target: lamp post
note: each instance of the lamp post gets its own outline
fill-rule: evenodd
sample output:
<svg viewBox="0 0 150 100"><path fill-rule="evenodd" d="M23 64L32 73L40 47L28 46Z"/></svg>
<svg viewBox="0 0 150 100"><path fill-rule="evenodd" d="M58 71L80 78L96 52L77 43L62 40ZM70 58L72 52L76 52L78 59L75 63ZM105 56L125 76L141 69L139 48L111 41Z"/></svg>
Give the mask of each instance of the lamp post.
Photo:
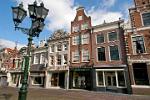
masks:
<svg viewBox="0 0 150 100"><path fill-rule="evenodd" d="M28 35L28 45L27 54L28 55L24 56L25 60L25 65L23 73L23 76L22 85L20 89L19 94L18 100L26 100L27 96L28 79L29 70L30 64L31 48L31 44L32 44L33 37L39 37L40 32L43 30L44 25L44 21L46 17L48 14L49 10L45 8L43 3L40 4L40 6L37 6L37 2L35 1L33 4L29 5L28 6L29 13L32 23L31 22L31 27L29 28L18 27L21 22L22 24L22 22L27 15L27 11L25 10L24 10L22 2L19 6L15 7L12 7L13 19L15 27L15 31L17 28L17 30L21 30L24 34Z"/></svg>

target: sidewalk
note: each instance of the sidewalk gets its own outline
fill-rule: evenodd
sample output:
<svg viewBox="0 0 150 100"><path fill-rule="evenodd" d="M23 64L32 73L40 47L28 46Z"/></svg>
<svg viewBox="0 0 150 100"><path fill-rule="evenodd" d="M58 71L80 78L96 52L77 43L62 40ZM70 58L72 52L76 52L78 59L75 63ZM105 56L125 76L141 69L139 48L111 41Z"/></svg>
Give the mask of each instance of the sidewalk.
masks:
<svg viewBox="0 0 150 100"><path fill-rule="evenodd" d="M150 100L150 96L136 95L121 94L119 93L120 94L114 93L108 93L98 92L82 90L74 90L70 89L72 90L55 89L48 89L34 88L30 88L29 87L28 92L29 90L27 100ZM18 91L19 89L17 88L7 87L3 88L5 87L0 87L0 100L17 100L18 96Z"/></svg>

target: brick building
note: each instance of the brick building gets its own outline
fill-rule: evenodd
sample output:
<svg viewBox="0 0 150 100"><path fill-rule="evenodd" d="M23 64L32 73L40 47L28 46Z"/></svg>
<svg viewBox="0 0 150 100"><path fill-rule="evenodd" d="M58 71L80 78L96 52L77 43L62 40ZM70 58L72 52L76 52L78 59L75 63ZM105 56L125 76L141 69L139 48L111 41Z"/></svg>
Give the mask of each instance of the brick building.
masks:
<svg viewBox="0 0 150 100"><path fill-rule="evenodd" d="M134 7L129 9L131 27L127 29L125 29L126 33L125 32L126 37L125 38L126 42L126 46L128 58L129 71L131 82L132 92L136 94L150 94L150 0L134 0L135 5Z"/></svg>
<svg viewBox="0 0 150 100"><path fill-rule="evenodd" d="M4 85L5 83L5 86L7 81L7 85L14 86L15 86L20 83L20 77L19 77L21 73L22 57L20 54L19 49L18 51L16 47L13 49L9 48L5 48L1 50L0 55L1 64L0 67L1 65L0 70L0 85Z"/></svg>
<svg viewBox="0 0 150 100"><path fill-rule="evenodd" d="M104 23L99 25L93 26L92 43L92 49L94 61L93 72L93 89L97 91L108 91L124 93L129 93L129 91L128 91L130 86L128 74L128 70L126 58L125 45L124 36L124 32L123 28L124 22L123 20L119 20L117 21L108 23Z"/></svg>
<svg viewBox="0 0 150 100"><path fill-rule="evenodd" d="M70 78L70 83L69 81L70 88L88 89L91 90L92 88L92 59L91 52L92 54L91 42L92 44L91 35L91 17L86 16L85 12L83 7L80 7L76 9L76 14L75 19L71 22L71 26L70 43Z"/></svg>

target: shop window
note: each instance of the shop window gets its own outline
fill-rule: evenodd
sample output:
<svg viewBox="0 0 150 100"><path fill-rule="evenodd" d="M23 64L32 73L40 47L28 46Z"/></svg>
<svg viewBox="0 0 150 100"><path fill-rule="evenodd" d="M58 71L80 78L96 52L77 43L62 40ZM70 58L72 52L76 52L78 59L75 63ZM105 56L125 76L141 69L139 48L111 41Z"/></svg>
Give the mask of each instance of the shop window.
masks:
<svg viewBox="0 0 150 100"><path fill-rule="evenodd" d="M118 84L119 86L123 86L124 88L125 84L125 80L124 73L123 71L119 71L117 72L118 76Z"/></svg>
<svg viewBox="0 0 150 100"><path fill-rule="evenodd" d="M97 43L103 43L104 41L104 34L97 34Z"/></svg>
<svg viewBox="0 0 150 100"><path fill-rule="evenodd" d="M105 51L105 47L99 47L101 48L97 48L98 56L98 61L106 61Z"/></svg>
<svg viewBox="0 0 150 100"><path fill-rule="evenodd" d="M59 78L58 73L53 73L52 75L51 82L51 86L58 86L58 76Z"/></svg>
<svg viewBox="0 0 150 100"><path fill-rule="evenodd" d="M133 69L135 84L138 85L149 85L148 73L147 72L147 67L146 63L134 63L133 65Z"/></svg>
<svg viewBox="0 0 150 100"><path fill-rule="evenodd" d="M33 80L33 84L34 84L37 85L35 84L40 85L44 83L44 81L43 77L34 77Z"/></svg>
<svg viewBox="0 0 150 100"><path fill-rule="evenodd" d="M17 83L18 76L16 75L18 74L12 74L12 83L15 84Z"/></svg>
<svg viewBox="0 0 150 100"><path fill-rule="evenodd" d="M102 71L98 71L97 74L98 83L99 87L100 85L104 85L103 78L103 72Z"/></svg>
<svg viewBox="0 0 150 100"><path fill-rule="evenodd" d="M110 54L111 60L119 60L120 58L119 57L119 53L118 46L116 45L114 46L110 46Z"/></svg>

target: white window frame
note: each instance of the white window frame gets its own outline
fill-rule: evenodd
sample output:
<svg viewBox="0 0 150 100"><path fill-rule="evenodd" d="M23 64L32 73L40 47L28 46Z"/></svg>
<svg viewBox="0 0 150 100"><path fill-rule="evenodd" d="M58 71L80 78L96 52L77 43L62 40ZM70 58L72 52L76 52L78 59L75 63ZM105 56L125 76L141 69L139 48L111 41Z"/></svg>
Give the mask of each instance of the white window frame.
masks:
<svg viewBox="0 0 150 100"><path fill-rule="evenodd" d="M50 51L52 53L55 52L55 45L53 44L50 47ZM52 51L52 46L54 48L54 51ZM54 47L53 46L54 46Z"/></svg>
<svg viewBox="0 0 150 100"><path fill-rule="evenodd" d="M72 39L72 45L76 45L79 44L79 36L73 36Z"/></svg>
<svg viewBox="0 0 150 100"><path fill-rule="evenodd" d="M126 80L125 71L124 69L96 69L96 85L98 87L105 87L106 86L106 82L104 81L106 81L104 72L106 72L111 71L115 72L116 82L116 87L119 88L127 88L127 84ZM125 86L119 86L118 73L118 71L123 71L124 74ZM100 70L101 71L103 72L103 81L104 85L98 85L98 74L97 74Z"/></svg>
<svg viewBox="0 0 150 100"><path fill-rule="evenodd" d="M79 30L79 25L74 25L76 26L72 26L72 32L78 32Z"/></svg>
<svg viewBox="0 0 150 100"><path fill-rule="evenodd" d="M87 34L82 34L81 37L81 43L84 44L89 44L89 33L85 33Z"/></svg>
<svg viewBox="0 0 150 100"><path fill-rule="evenodd" d="M89 62L90 58L89 50L83 49L82 50L82 62ZM85 60L85 56L87 57L88 56L88 60ZM86 53L87 55L85 55Z"/></svg>
<svg viewBox="0 0 150 100"><path fill-rule="evenodd" d="M35 54L34 57L34 64L38 64L39 63L39 59L37 54ZM37 61L36 62L36 60L37 60Z"/></svg>
<svg viewBox="0 0 150 100"><path fill-rule="evenodd" d="M107 38L108 42L118 41L119 35L118 37L118 32L117 31L109 31L111 32L107 32ZM114 32L117 34L117 39L112 41L109 40L109 33L113 33Z"/></svg>
<svg viewBox="0 0 150 100"><path fill-rule="evenodd" d="M101 47L97 47L96 50L97 55L96 56L97 60L96 58L97 62L103 62L107 61L107 57L106 52L106 47L104 46L99 46ZM98 48L102 48L103 47L105 48L105 58L106 60L104 61L99 61L98 58Z"/></svg>
<svg viewBox="0 0 150 100"><path fill-rule="evenodd" d="M50 66L54 66L55 64L55 56L54 55L50 55ZM52 56L53 58L53 65L51 64L52 62Z"/></svg>
<svg viewBox="0 0 150 100"><path fill-rule="evenodd" d="M45 55L46 54L42 53L40 55L40 64L44 64L45 62Z"/></svg>
<svg viewBox="0 0 150 100"><path fill-rule="evenodd" d="M84 30L89 28L89 26L87 22L82 24L81 25L81 30Z"/></svg>
<svg viewBox="0 0 150 100"><path fill-rule="evenodd" d="M58 66L62 65L62 55L57 55L56 58L56 65ZM60 64L58 64L58 56L60 56Z"/></svg>
<svg viewBox="0 0 150 100"><path fill-rule="evenodd" d="M121 59L121 55L120 48L118 44L115 45L109 45L108 47L109 57L109 61L120 61ZM110 46L116 46L117 45L118 47L119 59L120 60L113 60L111 59L110 50Z"/></svg>
<svg viewBox="0 0 150 100"><path fill-rule="evenodd" d="M64 43L63 46L63 51L69 50L68 49L68 43ZM65 47L66 44L67 47Z"/></svg>
<svg viewBox="0 0 150 100"><path fill-rule="evenodd" d="M105 43L105 34L103 33L99 33L95 35L96 40L96 44L102 44L100 43L98 43L97 40L97 35L99 35L103 34L104 38L104 42L103 43Z"/></svg>
<svg viewBox="0 0 150 100"><path fill-rule="evenodd" d="M141 54L146 54L147 50L145 49L147 49L145 45L145 39L143 35L138 35L140 34L136 35L131 35L131 38L132 50L133 55L137 55L135 46L133 44L133 37L141 36L143 39L145 51L146 52Z"/></svg>
<svg viewBox="0 0 150 100"><path fill-rule="evenodd" d="M80 58L79 51L76 51L72 52L72 62L75 63L79 63L80 62ZM79 61L76 62L74 61L75 57L74 59L75 55L78 56L79 57ZM77 54L75 54L75 53L76 53Z"/></svg>
<svg viewBox="0 0 150 100"><path fill-rule="evenodd" d="M148 10L148 11L140 13L141 18L142 26L145 26L143 20L143 16L141 16L145 13L150 13L150 10ZM150 27L150 25L149 25L145 27Z"/></svg>

